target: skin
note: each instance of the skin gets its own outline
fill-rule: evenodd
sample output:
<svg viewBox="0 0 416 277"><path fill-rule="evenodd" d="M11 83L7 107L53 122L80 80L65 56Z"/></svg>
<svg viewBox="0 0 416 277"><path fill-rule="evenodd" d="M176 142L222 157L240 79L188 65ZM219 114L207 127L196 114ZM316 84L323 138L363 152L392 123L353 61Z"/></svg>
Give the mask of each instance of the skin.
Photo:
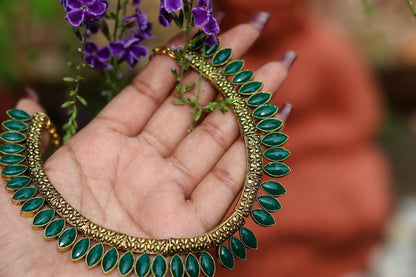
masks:
<svg viewBox="0 0 416 277"><path fill-rule="evenodd" d="M191 134L187 132L191 118L190 107L173 105L172 101L177 99L173 86L173 80L169 68L177 64L167 56L156 56L124 90L86 127L50 157L44 165L50 180L67 201L85 216L100 225L136 236L156 238L182 237L202 234L217 226L238 194L244 181L246 168L245 149L234 115L230 111L224 115L216 111L207 116ZM31 230L32 219L19 217L20 206L10 204L11 194L2 191L0 195L0 276L102 276L101 269L88 270L84 262L74 264L70 258L70 251L61 254L57 252L56 242L45 242L41 231ZM221 35L222 47L233 47L233 59L240 57L260 35L260 31L250 24L243 24ZM288 71L280 62L269 62L256 72L255 79L263 82L265 91L275 92L286 77ZM31 113L44 111L34 100L23 99L16 106ZM205 81L200 100L204 104L214 99L217 92ZM186 77L185 83L198 79L197 73L191 71ZM181 39L177 38L167 44L181 44Z"/></svg>

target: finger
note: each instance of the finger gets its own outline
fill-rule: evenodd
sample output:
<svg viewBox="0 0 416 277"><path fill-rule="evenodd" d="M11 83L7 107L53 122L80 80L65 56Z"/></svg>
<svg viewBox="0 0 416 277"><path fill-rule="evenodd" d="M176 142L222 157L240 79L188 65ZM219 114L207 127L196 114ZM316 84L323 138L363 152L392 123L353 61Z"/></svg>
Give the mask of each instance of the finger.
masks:
<svg viewBox="0 0 416 277"><path fill-rule="evenodd" d="M169 156L172 152L187 134L193 116L191 107L187 105L183 106L174 105L171 103L175 100L179 100L176 91L171 96L166 99L146 126L140 135L140 139L154 147L161 155L165 157ZM257 39L261 31L252 24L246 24L238 26L227 32L220 37L222 48L233 48L233 59L240 57ZM201 106L205 106L216 97L218 92L207 82L203 80L202 85L202 92L198 101ZM195 82L200 74L193 71L185 77L184 84ZM195 99L196 88L185 96L193 99Z"/></svg>
<svg viewBox="0 0 416 277"><path fill-rule="evenodd" d="M211 169L240 135L239 126L234 114L230 112L225 113L224 115L217 111L209 115L192 133L185 137L183 141L178 147L172 155L171 160L172 164L181 169L191 177L189 180L185 177L182 183L185 190L185 195L189 195L194 189L199 182ZM263 82L265 90L274 93L283 82L287 75L287 69L281 62L270 62L256 71L256 80Z"/></svg>

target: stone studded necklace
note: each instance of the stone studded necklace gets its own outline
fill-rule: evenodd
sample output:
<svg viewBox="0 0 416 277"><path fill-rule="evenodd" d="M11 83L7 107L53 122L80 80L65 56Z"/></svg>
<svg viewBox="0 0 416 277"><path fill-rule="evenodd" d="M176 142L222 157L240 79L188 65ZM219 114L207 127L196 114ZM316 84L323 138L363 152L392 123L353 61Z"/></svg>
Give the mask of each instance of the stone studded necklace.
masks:
<svg viewBox="0 0 416 277"><path fill-rule="evenodd" d="M117 268L120 276L128 276L133 272L140 277L148 276L165 277L169 271L172 277L197 277L201 275L208 277L214 276L216 269L214 258L210 249L215 249L218 262L227 269L234 269L235 259L245 260L247 255L246 249L257 249L258 245L256 237L253 232L244 227L245 219L250 217L261 226L272 226L276 223L271 213L280 209L280 205L276 198L286 192L285 188L279 183L273 180L262 182L263 173L276 178L287 175L291 170L282 162L291 154L281 146L287 141L288 137L279 131L283 124L275 118L278 108L269 102L272 94L262 91L263 83L253 80L254 72L250 70L244 70L244 60L232 60L232 50L228 48L222 49L216 43L202 51L197 44L187 54L192 68L197 71L217 89L225 99L232 98L230 106L239 123L241 135L245 143L247 159L247 173L240 197L233 211L219 226L203 235L185 238L151 239L136 237L100 226L85 217L72 207L60 194L49 180L44 170L40 152L42 131L46 129L52 136L51 143L59 147L60 139L55 128L46 114L38 113L31 116L20 110L7 110L8 120L2 123L3 132L0 136L0 156L1 176L7 183L5 187L6 191L12 193L12 203L21 205L21 216L34 216L32 227L36 229L44 229L44 240L57 240L58 251L71 250L71 257L74 262L84 259L89 269L101 265L102 270L106 275ZM153 54L165 54L172 58L176 59L175 53L168 48L155 48ZM252 208L256 201L261 208ZM265 193L259 196L260 187ZM201 50L207 59L201 57ZM268 161L264 166L263 158Z"/></svg>

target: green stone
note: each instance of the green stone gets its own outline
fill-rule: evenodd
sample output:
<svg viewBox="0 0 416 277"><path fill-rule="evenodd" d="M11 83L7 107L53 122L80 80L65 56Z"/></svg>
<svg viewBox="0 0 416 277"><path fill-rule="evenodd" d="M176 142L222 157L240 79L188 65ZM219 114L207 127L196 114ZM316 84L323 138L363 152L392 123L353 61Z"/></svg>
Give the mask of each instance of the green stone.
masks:
<svg viewBox="0 0 416 277"><path fill-rule="evenodd" d="M151 268L152 272L155 277L162 277L166 276L167 272L167 263L165 259L161 254L157 255L153 261Z"/></svg>
<svg viewBox="0 0 416 277"><path fill-rule="evenodd" d="M16 204L20 204L32 197L37 193L37 189L33 187L25 187L27 188L23 188L17 191L12 198L12 202L13 202Z"/></svg>
<svg viewBox="0 0 416 277"><path fill-rule="evenodd" d="M53 209L47 209L40 212L34 217L32 226L37 229L45 226L54 218L55 212Z"/></svg>
<svg viewBox="0 0 416 277"><path fill-rule="evenodd" d="M265 119L261 121L257 124L257 128L261 131L266 132L271 132L276 131L281 128L283 124L282 121L279 120L274 118L268 118L270 119Z"/></svg>
<svg viewBox="0 0 416 277"><path fill-rule="evenodd" d="M241 70L244 66L244 61L240 60L237 60L230 63L226 66L225 65L224 72L222 72L226 75L231 75L235 74Z"/></svg>
<svg viewBox="0 0 416 277"><path fill-rule="evenodd" d="M140 277L144 277L148 275L150 271L150 265L151 267L150 259L146 253L145 253L141 255L140 256L137 260L135 268L136 275Z"/></svg>
<svg viewBox="0 0 416 277"><path fill-rule="evenodd" d="M249 95L258 92L263 86L264 85L260 82L256 81L252 81L250 82L245 84L240 88L239 93L245 95Z"/></svg>
<svg viewBox="0 0 416 277"><path fill-rule="evenodd" d="M103 272L106 274L107 274L111 272L116 268L118 260L118 256L119 256L117 249L113 247L106 252L104 256L101 264Z"/></svg>
<svg viewBox="0 0 416 277"><path fill-rule="evenodd" d="M124 277L125 276L129 275L133 269L134 263L134 256L132 252L125 252L121 257L119 263L118 268L120 275Z"/></svg>
<svg viewBox="0 0 416 277"><path fill-rule="evenodd" d="M13 110L9 110L6 112L9 117L9 118L22 121L26 121L31 119L31 116L27 113L24 111L16 109L11 109Z"/></svg>
<svg viewBox="0 0 416 277"><path fill-rule="evenodd" d="M243 227L240 231L240 237L242 241L247 248L253 249L257 249L258 247L257 239L253 232L252 231L248 229Z"/></svg>
<svg viewBox="0 0 416 277"><path fill-rule="evenodd" d="M272 177L282 177L290 173L290 168L286 165L282 163L276 162L272 162L274 163L270 163L263 167L266 174Z"/></svg>
<svg viewBox="0 0 416 277"><path fill-rule="evenodd" d="M266 227L275 225L275 221L272 215L268 212L264 210L260 209L255 209L257 210L252 210L251 215L254 221L258 224Z"/></svg>
<svg viewBox="0 0 416 277"><path fill-rule="evenodd" d="M235 257L241 260L245 260L246 258L246 249L243 243L238 239L234 237L231 237L230 242L230 248Z"/></svg>
<svg viewBox="0 0 416 277"><path fill-rule="evenodd" d="M253 106L259 106L268 103L271 99L272 95L269 93L264 92L260 92L253 95L248 99L248 105Z"/></svg>
<svg viewBox="0 0 416 277"><path fill-rule="evenodd" d="M223 245L221 245L218 249L218 259L221 264L221 265L227 269L232 270L234 267L234 259L232 253L229 248Z"/></svg>
<svg viewBox="0 0 416 277"><path fill-rule="evenodd" d="M19 189L26 186L31 182L31 178L26 176L18 176L20 177L16 177L8 181L8 182L5 187L7 191L12 192L14 192Z"/></svg>
<svg viewBox="0 0 416 277"><path fill-rule="evenodd" d="M219 49L220 43L219 39L217 39L217 44L213 44L210 46L206 46L205 51L205 55L206 57L210 57L210 56L214 55L215 52Z"/></svg>
<svg viewBox="0 0 416 277"><path fill-rule="evenodd" d="M197 259L194 255L190 254L189 254L186 259L185 264L187 275L190 277L198 277L200 273L200 269L199 264Z"/></svg>
<svg viewBox="0 0 416 277"><path fill-rule="evenodd" d="M29 216L35 213L40 210L43 205L45 201L44 198L39 197L37 198L33 198L24 203L21 209L21 214L24 216Z"/></svg>
<svg viewBox="0 0 416 277"><path fill-rule="evenodd" d="M257 200L260 206L264 209L271 212L274 212L281 209L281 206L279 202L274 198L270 196L259 196Z"/></svg>
<svg viewBox="0 0 416 277"><path fill-rule="evenodd" d="M13 165L15 166L10 166L2 170L2 176L6 178L11 178L16 177L24 173L27 169L27 167L23 165Z"/></svg>
<svg viewBox="0 0 416 277"><path fill-rule="evenodd" d="M215 273L215 263L213 258L209 253L205 252L203 252L200 257L200 262L202 273L207 277L213 277Z"/></svg>
<svg viewBox="0 0 416 277"><path fill-rule="evenodd" d="M274 181L267 181L262 184L262 186L263 190L268 194L275 197L281 196L287 192L285 188L279 183Z"/></svg>
<svg viewBox="0 0 416 277"><path fill-rule="evenodd" d="M253 78L254 74L254 72L250 70L246 70L241 72L240 72L233 77L232 83L238 85L243 84L249 81Z"/></svg>
<svg viewBox="0 0 416 277"><path fill-rule="evenodd" d="M290 152L289 151L285 149L280 147L275 147L277 148L271 148L266 150L263 154L264 157L270 161L282 161L286 159L290 156Z"/></svg>
<svg viewBox="0 0 416 277"><path fill-rule="evenodd" d="M73 247L71 253L71 257L73 261L78 261L82 259L86 254L90 246L90 240L87 238L86 238L79 240Z"/></svg>
<svg viewBox="0 0 416 277"><path fill-rule="evenodd" d="M184 275L184 266L181 258L177 254L173 256L170 262L170 270L172 277L183 277Z"/></svg>
<svg viewBox="0 0 416 277"><path fill-rule="evenodd" d="M212 63L215 66L220 66L224 65L230 60L232 56L232 52L231 48L225 48L216 53L213 58Z"/></svg>
<svg viewBox="0 0 416 277"><path fill-rule="evenodd" d="M77 236L77 231L75 227L73 227L66 230L59 236L58 243L58 249L62 251L67 249L72 246L72 245L75 241Z"/></svg>
<svg viewBox="0 0 416 277"><path fill-rule="evenodd" d="M59 236L62 232L65 226L65 220L61 219L57 219L48 224L46 228L44 233L44 237L49 240L49 239L53 239Z"/></svg>
<svg viewBox="0 0 416 277"><path fill-rule="evenodd" d="M89 250L87 255L86 258L86 263L89 269L90 269L98 265L102 259L104 252L104 248L102 244L96 244Z"/></svg>
<svg viewBox="0 0 416 277"><path fill-rule="evenodd" d="M253 112L253 116L260 119L264 119L269 117L273 117L277 112L277 110L278 110L276 106L272 104L267 104L256 108Z"/></svg>
<svg viewBox="0 0 416 277"><path fill-rule="evenodd" d="M0 147L0 154L4 155L15 154L21 153L25 148L22 145L18 144L7 144Z"/></svg>
<svg viewBox="0 0 416 277"><path fill-rule="evenodd" d="M4 156L4 157L0 159L0 165L2 166L6 166L15 165L21 163L26 159L25 156L17 154L12 155Z"/></svg>
<svg viewBox="0 0 416 277"><path fill-rule="evenodd" d="M19 143L24 141L26 137L22 134L18 132L10 131L6 132L5 132L0 135L0 139L4 144L8 144Z"/></svg>
<svg viewBox="0 0 416 277"><path fill-rule="evenodd" d="M284 144L288 140L288 136L284 134L279 132L274 132L276 133L270 133L263 137L262 142L264 145L272 147L275 146L280 146Z"/></svg>
<svg viewBox="0 0 416 277"><path fill-rule="evenodd" d="M26 131L28 128L26 124L20 121L14 120L10 120L3 122L3 124L2 125L5 130L10 131Z"/></svg>

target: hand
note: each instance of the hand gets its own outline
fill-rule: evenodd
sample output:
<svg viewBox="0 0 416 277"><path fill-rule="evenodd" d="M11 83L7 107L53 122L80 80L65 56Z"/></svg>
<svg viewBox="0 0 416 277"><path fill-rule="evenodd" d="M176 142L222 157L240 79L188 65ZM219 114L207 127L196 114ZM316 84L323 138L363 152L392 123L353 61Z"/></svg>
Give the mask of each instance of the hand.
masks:
<svg viewBox="0 0 416 277"><path fill-rule="evenodd" d="M218 111L209 114L191 134L187 132L192 116L190 107L172 105L177 98L170 69L175 63L170 57L156 56L142 71L93 121L50 157L45 164L45 169L51 181L66 200L85 216L99 225L136 236L154 238L184 237L202 234L212 229L220 222L241 189L245 176L246 168L245 147L239 133L238 125L232 112L222 113ZM58 254L55 243L45 242L41 231L33 231L31 225L33 220L19 217L19 207L10 203L11 195L1 191L0 196L0 250L0 276L58 276L103 275L100 269L89 271L84 263L72 264L69 254ZM254 25L245 23L221 35L222 47L233 47L233 59L238 59L254 42L261 32ZM287 68L280 62L270 62L256 71L255 79L264 82L264 90L273 92L281 85L287 74ZM200 100L203 105L214 99L217 93L208 83L204 81ZM43 110L35 101L26 99L20 101L16 107L32 113ZM199 78L196 72L189 72L185 78L187 83ZM169 44L181 44L177 39Z"/></svg>

